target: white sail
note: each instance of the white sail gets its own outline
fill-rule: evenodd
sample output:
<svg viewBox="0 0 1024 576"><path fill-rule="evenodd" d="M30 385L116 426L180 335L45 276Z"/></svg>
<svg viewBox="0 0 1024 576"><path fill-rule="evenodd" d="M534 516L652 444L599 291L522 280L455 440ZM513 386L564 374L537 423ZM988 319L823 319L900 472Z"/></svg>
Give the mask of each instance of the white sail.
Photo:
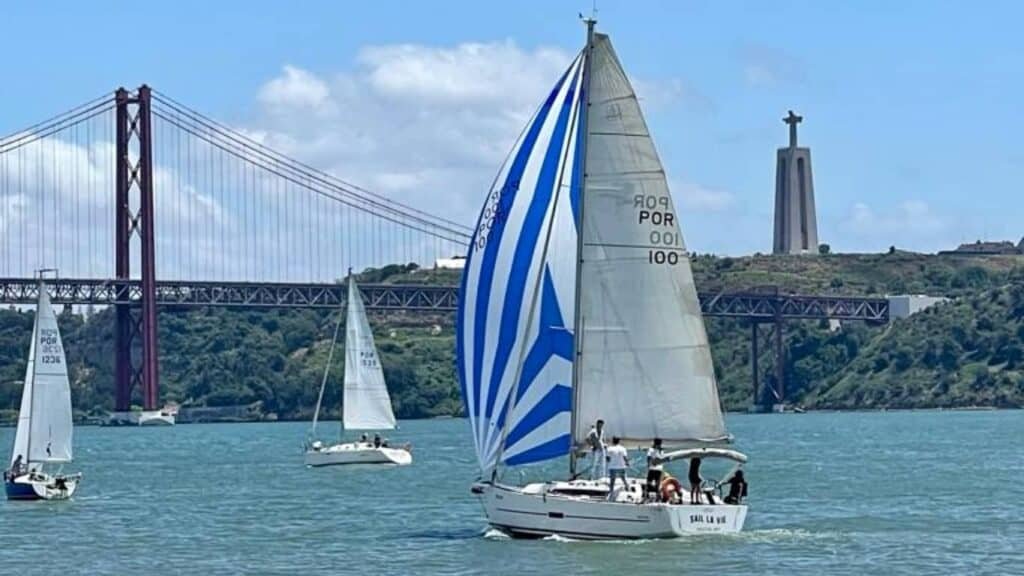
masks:
<svg viewBox="0 0 1024 576"><path fill-rule="evenodd" d="M56 317L44 286L40 285L40 292L21 405L12 461L19 455L23 456L23 462L35 464L69 462L72 458L72 411L67 366Z"/></svg>
<svg viewBox="0 0 1024 576"><path fill-rule="evenodd" d="M38 313L33 326L32 336L26 370L14 445L11 457L11 465L20 455L23 464L26 460L28 449L28 441L30 433L32 392L34 384L35 360L35 355L38 325Z"/></svg>
<svg viewBox="0 0 1024 576"><path fill-rule="evenodd" d="M594 420L605 419L607 436L621 436L628 445L648 444L655 436L673 444L727 440L711 357L687 253L663 170L634 93L606 35L596 35L592 51L585 159L582 262L580 266L580 328L577 384L573 440L581 443Z"/></svg>
<svg viewBox="0 0 1024 576"><path fill-rule="evenodd" d="M351 275L348 282L348 300L346 324L346 351L343 408L343 422L346 429L363 429L378 430L395 428L396 422L374 341L361 296Z"/></svg>

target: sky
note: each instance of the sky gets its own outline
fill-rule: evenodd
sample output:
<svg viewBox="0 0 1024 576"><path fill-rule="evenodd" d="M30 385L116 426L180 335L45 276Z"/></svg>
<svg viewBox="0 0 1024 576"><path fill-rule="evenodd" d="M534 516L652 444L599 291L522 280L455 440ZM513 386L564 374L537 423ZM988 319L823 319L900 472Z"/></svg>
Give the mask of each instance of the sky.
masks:
<svg viewBox="0 0 1024 576"><path fill-rule="evenodd" d="M799 142L811 147L820 240L843 252L882 251L890 247L933 252L977 239L1018 240L1024 235L1024 204L1019 200L1024 169L1024 78L1019 69L1024 57L1024 3L947 1L630 1L600 0L597 5L598 28L609 35L637 90L668 175L686 240L692 251L736 255L771 251L775 149L786 144L785 112L790 108L804 116ZM0 63L0 133L9 134L117 87L146 83L190 106L258 137L287 153L365 187L471 225L499 166L521 128L585 39L576 14L592 10L592 1L282 2L185 2L63 2L7 4L0 15L0 36L9 50Z"/></svg>

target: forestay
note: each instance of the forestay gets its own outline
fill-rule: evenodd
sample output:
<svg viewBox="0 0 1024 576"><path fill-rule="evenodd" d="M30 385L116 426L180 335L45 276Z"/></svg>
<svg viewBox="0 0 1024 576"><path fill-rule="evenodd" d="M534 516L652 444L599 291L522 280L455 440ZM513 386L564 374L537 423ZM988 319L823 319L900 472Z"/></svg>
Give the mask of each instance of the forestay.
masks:
<svg viewBox="0 0 1024 576"><path fill-rule="evenodd" d="M581 277L581 346L574 440L581 443L592 423L599 418L606 421L606 435L623 437L628 445L641 445L658 436L670 444L714 442L727 439L706 335L684 241L663 170L634 93L606 35L596 35L592 55L589 114L587 120L586 169Z"/></svg>
<svg viewBox="0 0 1024 576"><path fill-rule="evenodd" d="M378 430L395 428L396 423L374 341L360 293L351 274L348 281L348 296L346 324L346 351L343 405L343 422L346 429L363 429Z"/></svg>
<svg viewBox="0 0 1024 576"><path fill-rule="evenodd" d="M66 362L56 316L52 308L45 286L41 285L28 361L12 458L12 462L21 454L22 461L32 464L69 462L72 458L72 410Z"/></svg>
<svg viewBox="0 0 1024 576"><path fill-rule="evenodd" d="M566 454L570 446L570 426L576 245L576 213L580 181L580 143L577 139L581 118L584 59L582 54L573 61L520 136L498 174L479 217L468 255L461 288L456 339L458 372L481 471L489 472L501 461L507 464L534 462Z"/></svg>

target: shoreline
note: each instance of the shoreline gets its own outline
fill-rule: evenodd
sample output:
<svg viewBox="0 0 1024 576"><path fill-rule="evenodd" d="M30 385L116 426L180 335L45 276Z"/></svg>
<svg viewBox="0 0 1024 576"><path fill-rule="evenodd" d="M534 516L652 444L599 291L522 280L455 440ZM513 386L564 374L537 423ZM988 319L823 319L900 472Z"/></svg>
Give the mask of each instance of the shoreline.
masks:
<svg viewBox="0 0 1024 576"><path fill-rule="evenodd" d="M962 407L902 408L866 408L844 409L817 409L801 408L804 414L821 413L884 413L889 412L902 413L925 412L982 412L1015 411L1024 409L1019 407L971 406ZM199 424L233 424L280 423L309 422L309 419L301 418L291 419L283 418L269 419L255 418L249 419L226 418L187 422L177 422L175 426ZM75 426L88 427L102 427L135 428L139 426L109 426L93 419L74 422ZM429 417L400 419L414 421L431 420L466 419L463 415L455 416L442 415ZM744 410L728 410L724 413L731 415L777 415L781 413L772 412L760 413L755 413ZM13 421L0 423L0 428L14 428L17 423ZM799 412L787 411L782 414L802 414Z"/></svg>

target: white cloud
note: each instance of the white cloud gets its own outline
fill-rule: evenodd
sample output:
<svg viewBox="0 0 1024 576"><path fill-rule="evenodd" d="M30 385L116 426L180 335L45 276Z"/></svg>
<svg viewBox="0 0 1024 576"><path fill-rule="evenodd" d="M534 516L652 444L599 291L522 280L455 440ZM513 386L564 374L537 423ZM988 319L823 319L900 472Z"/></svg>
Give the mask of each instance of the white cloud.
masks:
<svg viewBox="0 0 1024 576"><path fill-rule="evenodd" d="M907 200L879 209L873 208L865 203L859 202L852 205L848 215L840 225L841 229L846 233L845 237L868 250L882 250L891 244L899 248L929 251L947 246L950 241L947 237L950 231L948 221L933 210L928 203L920 200Z"/></svg>
<svg viewBox="0 0 1024 576"><path fill-rule="evenodd" d="M735 196L729 191L707 187L693 183L683 182L685 183L673 183L672 188L674 194L681 202L683 208L689 212L721 212L732 208L735 203Z"/></svg>
<svg viewBox="0 0 1024 576"><path fill-rule="evenodd" d="M268 108L277 109L281 112L291 111L302 112L314 111L323 112L330 110L329 101L329 90L327 84L309 72L287 64L283 69L282 75L266 83L260 90L258 97L260 102Z"/></svg>
<svg viewBox="0 0 1024 576"><path fill-rule="evenodd" d="M517 135L572 58L571 54L552 48L523 49L511 41L488 43L465 43L450 47L435 47L409 44L365 47L357 54L355 71L327 77L288 65L260 90L261 112L246 131L279 150L350 181L416 207L462 222L473 222L481 199ZM331 110L330 114L307 114L308 110Z"/></svg>

